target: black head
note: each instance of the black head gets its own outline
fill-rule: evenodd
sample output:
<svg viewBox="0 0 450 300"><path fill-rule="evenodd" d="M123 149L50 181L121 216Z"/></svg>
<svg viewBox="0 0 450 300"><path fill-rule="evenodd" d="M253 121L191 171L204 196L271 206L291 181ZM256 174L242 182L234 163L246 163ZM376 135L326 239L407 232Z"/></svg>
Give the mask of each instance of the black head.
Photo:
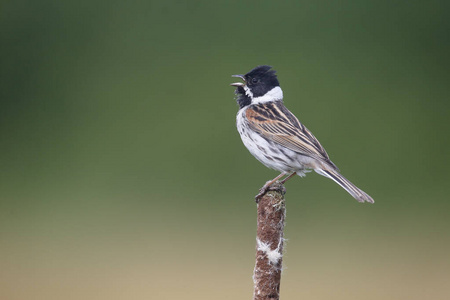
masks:
<svg viewBox="0 0 450 300"><path fill-rule="evenodd" d="M275 87L279 86L279 82L275 73L277 71L271 70L271 66L263 65L264 66L259 66L255 68L243 76L246 83L253 95L253 97L259 97L264 95Z"/></svg>
<svg viewBox="0 0 450 300"><path fill-rule="evenodd" d="M237 101L241 107L245 106L250 104L254 98L257 98L265 95L270 91L276 87L280 86L276 75L276 71L271 69L271 67L266 65L262 65L255 68L246 74L244 75L233 75L233 77L238 77L244 80L244 83L239 82L230 84L233 86L236 86Z"/></svg>

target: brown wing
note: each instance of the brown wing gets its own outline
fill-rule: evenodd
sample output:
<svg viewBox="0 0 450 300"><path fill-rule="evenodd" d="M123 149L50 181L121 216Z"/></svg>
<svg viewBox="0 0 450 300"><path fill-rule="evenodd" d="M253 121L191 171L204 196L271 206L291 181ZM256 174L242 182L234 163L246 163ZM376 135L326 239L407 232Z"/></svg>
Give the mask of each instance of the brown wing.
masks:
<svg viewBox="0 0 450 300"><path fill-rule="evenodd" d="M295 152L318 160L326 163L336 170L339 170L330 159L324 148L309 130L299 122L297 118L284 106L282 102L269 103L249 106L246 111L246 116L250 127L264 138L275 142Z"/></svg>

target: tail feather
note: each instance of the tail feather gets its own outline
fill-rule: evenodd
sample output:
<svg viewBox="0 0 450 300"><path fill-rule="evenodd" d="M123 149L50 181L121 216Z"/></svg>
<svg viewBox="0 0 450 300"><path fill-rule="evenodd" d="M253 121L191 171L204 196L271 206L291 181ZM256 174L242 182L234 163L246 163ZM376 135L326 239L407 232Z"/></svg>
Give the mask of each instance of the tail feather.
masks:
<svg viewBox="0 0 450 300"><path fill-rule="evenodd" d="M321 175L327 177L331 179L343 188L359 202L365 202L374 203L374 201L371 197L348 180L339 173L336 171L325 170L319 169L315 169L316 172Z"/></svg>

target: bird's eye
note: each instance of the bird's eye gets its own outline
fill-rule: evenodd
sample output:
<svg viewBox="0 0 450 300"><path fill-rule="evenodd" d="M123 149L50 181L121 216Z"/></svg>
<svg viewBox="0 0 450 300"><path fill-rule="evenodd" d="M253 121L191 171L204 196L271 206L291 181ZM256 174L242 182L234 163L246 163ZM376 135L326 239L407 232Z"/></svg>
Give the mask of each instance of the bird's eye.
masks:
<svg viewBox="0 0 450 300"><path fill-rule="evenodd" d="M255 78L252 78L251 80L252 84L255 84L259 82L259 79Z"/></svg>

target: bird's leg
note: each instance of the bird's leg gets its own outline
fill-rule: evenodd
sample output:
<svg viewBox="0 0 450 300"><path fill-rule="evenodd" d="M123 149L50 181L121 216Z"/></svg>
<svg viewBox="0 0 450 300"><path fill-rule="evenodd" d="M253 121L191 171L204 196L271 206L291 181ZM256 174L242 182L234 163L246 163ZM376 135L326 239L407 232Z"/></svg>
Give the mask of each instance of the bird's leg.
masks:
<svg viewBox="0 0 450 300"><path fill-rule="evenodd" d="M285 175L286 175L286 172L282 172L281 174L276 177L272 180L266 182L264 186L260 189L258 194L255 196L255 200L257 204L261 198L266 192L271 185L276 181Z"/></svg>
<svg viewBox="0 0 450 300"><path fill-rule="evenodd" d="M282 179L281 184L283 184L295 175L296 175L296 172L294 172L291 174L283 180Z"/></svg>

